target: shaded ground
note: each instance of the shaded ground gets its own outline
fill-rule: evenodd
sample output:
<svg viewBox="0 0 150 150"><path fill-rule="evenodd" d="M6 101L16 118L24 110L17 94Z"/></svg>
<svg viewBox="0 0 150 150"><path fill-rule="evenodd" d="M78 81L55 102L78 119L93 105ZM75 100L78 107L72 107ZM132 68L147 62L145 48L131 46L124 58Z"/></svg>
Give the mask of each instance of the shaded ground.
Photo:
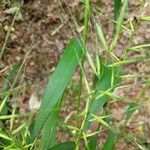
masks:
<svg viewBox="0 0 150 150"><path fill-rule="evenodd" d="M21 98L18 98L18 102L20 113L25 113L29 107L28 101L34 93L39 100L43 92L44 86L58 61L63 49L70 38L74 36L74 32L80 34L83 29L83 6L77 1L69 1L66 6L65 1L61 1L61 6L58 0L29 0L23 5L22 12L22 16L23 20L15 23L14 30L11 34L4 55L0 68L2 70L0 75L2 80L10 66L21 60L27 52L32 43L34 45L33 49L25 66L20 84L25 86ZM114 119L118 124L123 118L126 105L126 101L135 100L139 93L143 87L143 84L149 76L150 71L149 66L149 62L145 63L139 62L131 65L127 65L124 69L127 74L138 73L144 76L137 79L125 79L123 85L131 84L130 87L117 90L119 95L123 96L125 102L121 103L114 103L110 106ZM143 123L147 128L146 136L150 137L150 110L149 99L150 95L148 91L145 97L146 101L141 105L141 109L135 114L129 126L128 132L132 132L140 136L146 134L141 130ZM94 16L101 22L108 41L112 40L113 24L110 19L113 15L113 5L111 1L100 0L102 1L95 0L93 5L97 12L100 6L102 9ZM132 44L136 45L150 42L150 23L139 23L139 27L137 30L135 38L132 40ZM126 23L131 19L138 18L142 15L150 15L150 6L146 7L143 10L140 6L140 2L132 1L130 3L129 12L126 17ZM95 37L93 30L92 24L90 24L90 30L88 46L90 52L97 48L103 55L103 50ZM74 100L72 98L75 92L70 92L64 105L68 106L63 108L61 115L64 116L68 115L75 110L76 106L72 106L68 108ZM121 57L129 35L127 31L124 31L115 51L118 57ZM12 16L5 14L2 20L2 27L0 35L0 41L3 41L7 30L6 27L10 25L12 20ZM135 149L134 145L128 143L121 139L119 144L117 144L116 149ZM63 141L69 138L63 131L58 133L58 140ZM143 53L129 53L130 57L141 55ZM102 135L100 139L104 139L106 135ZM74 80L79 79L75 75ZM70 9L71 13L69 12L68 8Z"/></svg>

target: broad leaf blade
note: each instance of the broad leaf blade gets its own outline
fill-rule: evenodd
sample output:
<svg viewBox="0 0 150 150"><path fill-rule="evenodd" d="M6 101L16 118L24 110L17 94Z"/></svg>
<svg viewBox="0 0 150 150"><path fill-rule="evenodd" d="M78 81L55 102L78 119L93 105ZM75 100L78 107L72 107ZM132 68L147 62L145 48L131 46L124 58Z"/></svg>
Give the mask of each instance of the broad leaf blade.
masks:
<svg viewBox="0 0 150 150"><path fill-rule="evenodd" d="M69 82L78 64L80 59L82 59L84 55L84 51L81 44L79 40L75 39L72 39L69 43L65 50L63 55L60 61L50 79L46 88L38 114L36 118L32 136L32 140L33 140L37 137L44 125L46 120L47 120L53 109L58 102Z"/></svg>
<svg viewBox="0 0 150 150"><path fill-rule="evenodd" d="M56 134L57 128L59 117L59 112L60 108L59 106L61 105L57 105L53 110L53 111L47 120L43 128L42 137L42 150L46 150L52 147L56 144L55 142L56 138Z"/></svg>

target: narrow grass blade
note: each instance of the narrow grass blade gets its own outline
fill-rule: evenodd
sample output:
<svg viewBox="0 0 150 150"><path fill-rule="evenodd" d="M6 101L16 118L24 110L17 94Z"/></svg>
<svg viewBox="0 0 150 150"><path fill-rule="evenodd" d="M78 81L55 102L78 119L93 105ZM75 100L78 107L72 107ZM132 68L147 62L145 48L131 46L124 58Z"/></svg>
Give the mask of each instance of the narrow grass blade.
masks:
<svg viewBox="0 0 150 150"><path fill-rule="evenodd" d="M100 95L97 97L99 98L105 95L109 98L111 98L115 100L116 99L117 100L121 100L123 98L118 95L114 93L106 91L100 91ZM96 99L97 99L97 98L96 97Z"/></svg>
<svg viewBox="0 0 150 150"><path fill-rule="evenodd" d="M108 49L108 45L105 39L102 28L101 27L101 26L96 23L96 26L97 32L102 44L103 44L103 46L107 52Z"/></svg>
<svg viewBox="0 0 150 150"><path fill-rule="evenodd" d="M110 51L108 44L104 36L103 30L102 30L101 26L96 23L96 27L99 38L105 50L113 57L117 60L119 60L119 59L115 54Z"/></svg>
<svg viewBox="0 0 150 150"><path fill-rule="evenodd" d="M100 65L100 60L98 52L96 52L96 68L98 76L100 76L100 67L101 63Z"/></svg>
<svg viewBox="0 0 150 150"><path fill-rule="evenodd" d="M12 141L11 137L9 137L0 127L0 141L3 139L7 140ZM2 139L1 140L1 138L2 138Z"/></svg>
<svg viewBox="0 0 150 150"><path fill-rule="evenodd" d="M87 39L88 25L90 14L90 0L86 0L85 2L85 6L84 19L84 26L83 39L84 43L83 43L85 47Z"/></svg>
<svg viewBox="0 0 150 150"><path fill-rule="evenodd" d="M7 136L7 135L0 133L0 138L11 141L12 139Z"/></svg>
<svg viewBox="0 0 150 150"><path fill-rule="evenodd" d="M126 111L125 126L127 124L132 115L139 107L140 106L136 103L131 103L133 104L130 104Z"/></svg>
<svg viewBox="0 0 150 150"><path fill-rule="evenodd" d="M75 150L76 144L74 142L70 141L66 142L65 142L57 145L49 149L50 150Z"/></svg>
<svg viewBox="0 0 150 150"><path fill-rule="evenodd" d="M84 55L84 51L82 48L82 46L79 40L75 39L72 39L69 43L65 50L63 55L60 61L50 79L46 88L42 101L41 106L38 113L36 118L34 127L32 137L31 139L33 140L37 137L44 125L49 116L52 112L53 108L55 107L63 93L67 86L78 64L80 59L82 59Z"/></svg>
<svg viewBox="0 0 150 150"><path fill-rule="evenodd" d="M108 67L113 67L120 66L133 63L138 62L146 61L148 58L146 55L142 55L131 59L127 59L122 61L119 61L109 65Z"/></svg>
<svg viewBox="0 0 150 150"><path fill-rule="evenodd" d="M19 7L15 13L13 20L8 31L7 32L6 37L5 35L5 40L3 45L1 49L0 47L0 60L1 60L4 52L9 38L11 33L12 27L13 27L15 22L17 18L18 13L20 9Z"/></svg>
<svg viewBox="0 0 150 150"><path fill-rule="evenodd" d="M12 132L13 135L18 133L26 127L26 123L23 124L18 127L18 128L13 131Z"/></svg>
<svg viewBox="0 0 150 150"><path fill-rule="evenodd" d="M15 118L16 110L16 104L14 108L13 108L10 120L10 131L12 131L14 123L16 116Z"/></svg>
<svg viewBox="0 0 150 150"><path fill-rule="evenodd" d="M150 16L145 16L141 18L141 20L148 21L150 21Z"/></svg>
<svg viewBox="0 0 150 150"><path fill-rule="evenodd" d="M144 76L140 74L129 74L121 76L121 78L139 78Z"/></svg>
<svg viewBox="0 0 150 150"><path fill-rule="evenodd" d="M0 120L5 120L10 119L12 116L16 118L20 115L2 115L1 117L0 115Z"/></svg>
<svg viewBox="0 0 150 150"><path fill-rule="evenodd" d="M121 0L114 0L114 15L115 21L116 21L119 15L120 10L121 6Z"/></svg>
<svg viewBox="0 0 150 150"><path fill-rule="evenodd" d="M11 70L10 70L9 74L5 79L2 85L2 89L0 93L0 94L3 93L7 92L8 84L9 86L10 82L17 73L21 65L21 63L20 63L13 65L13 66ZM6 103L7 99L7 95L1 103L0 106L0 114L6 114L8 109L7 108L7 104ZM12 86L11 84L10 87Z"/></svg>
<svg viewBox="0 0 150 150"><path fill-rule="evenodd" d="M105 126L110 128L110 125L104 120L107 116L106 117L104 116L100 117L92 114L93 119L89 120L92 121L96 121L104 125ZM104 119L103 120L103 118L104 118Z"/></svg>
<svg viewBox="0 0 150 150"><path fill-rule="evenodd" d="M95 74L97 74L95 65L93 60L89 53L87 52L86 54L88 61L90 65L90 66Z"/></svg>
<svg viewBox="0 0 150 150"><path fill-rule="evenodd" d="M113 132L111 130L106 140L102 149L103 150L113 150L116 142L116 134Z"/></svg>
<svg viewBox="0 0 150 150"><path fill-rule="evenodd" d="M120 12L119 16L117 20L116 30L115 35L112 41L110 48L111 50L115 47L119 37L119 35L121 31L122 26L125 14L128 6L128 1L130 0L124 0L123 3L123 5Z"/></svg>
<svg viewBox="0 0 150 150"><path fill-rule="evenodd" d="M14 76L17 72L21 65L20 63L18 64L13 65L13 66L9 74L6 78L3 83L1 92L5 92L7 89L8 85L10 81Z"/></svg>
<svg viewBox="0 0 150 150"><path fill-rule="evenodd" d="M140 49L147 48L149 48L150 47L150 43L148 44L139 45L129 48L130 51L140 51Z"/></svg>

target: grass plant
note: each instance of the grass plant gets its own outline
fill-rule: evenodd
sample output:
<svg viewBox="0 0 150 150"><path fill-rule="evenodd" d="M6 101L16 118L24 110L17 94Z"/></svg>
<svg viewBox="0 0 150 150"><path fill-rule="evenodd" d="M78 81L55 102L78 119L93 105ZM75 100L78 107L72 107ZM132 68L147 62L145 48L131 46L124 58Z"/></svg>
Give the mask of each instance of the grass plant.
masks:
<svg viewBox="0 0 150 150"><path fill-rule="evenodd" d="M129 103L127 101L128 106L125 111L125 116L122 122L117 127L112 121L112 115L109 109L109 105L114 102L124 103L123 100L124 98L116 94L115 90L121 86L121 81L125 78L133 77L134 78L139 77L139 75L129 75L124 73L124 65L131 64L138 62L145 62L150 59L145 53L133 58L128 58L128 53L131 52L147 51L145 50L150 47L150 43L144 43L140 45L132 45L132 39L129 40L122 59L117 57L115 52L115 48L117 45L123 29L126 29L131 32L131 38L135 36L133 32L135 29L133 21L130 22L130 26L126 27L127 24L124 21L125 16L129 6L129 0L114 0L114 17L112 20L112 24L114 24L114 31L112 40L110 44L106 39L102 24L97 20L92 18L93 16L93 9L92 1L88 0L85 0L81 2L85 9L84 14L84 28L83 33L74 36L68 43L58 64L50 77L41 100L41 105L35 117L30 113L28 113L24 116L28 119L23 123L19 122L16 128L15 121L17 120L21 120L21 116L18 112L16 107L9 107L9 101L16 93L17 84L22 70L29 57L31 51L35 45L32 45L22 61L12 66L9 73L4 80L2 85L2 89L0 92L0 149L9 150L30 150L34 149L36 150L40 149L45 150L78 150L82 149L89 150L95 150L99 149L106 150L113 150L120 138L128 141L138 149L150 149L149 145L146 147L140 138L127 132L126 128L132 116L142 105L142 100L144 97L146 91L150 85L149 79L142 85L144 87L136 100ZM62 108L67 87L71 81L73 75L77 68L80 68L80 80L78 84L78 92L74 101L77 107L76 110L75 125L69 124L67 121L63 122L59 115ZM94 58L88 48L89 32L89 25L92 19L94 20L94 29L98 40L102 48L109 58L109 61L100 56L99 51L94 52ZM57 143L57 134L58 128L63 128L69 132L72 137L71 139L62 143ZM0 59L5 56L5 51L12 27L13 27L19 8L14 15L14 18L10 27L5 37L5 40L0 52ZM99 137L103 131L107 131L107 136L103 144L99 145ZM93 78L89 80L86 73L85 66L85 61L89 65ZM149 16L142 16L141 21L149 21ZM93 132L91 128L94 123L98 123ZM85 107L80 106L85 102ZM145 137L146 143L149 137ZM86 94L82 92L85 92L84 87L86 90ZM87 96L83 97L82 98L82 94ZM69 116L66 120L70 120ZM60 121L62 124L60 127ZM5 126L7 122L7 127Z"/></svg>

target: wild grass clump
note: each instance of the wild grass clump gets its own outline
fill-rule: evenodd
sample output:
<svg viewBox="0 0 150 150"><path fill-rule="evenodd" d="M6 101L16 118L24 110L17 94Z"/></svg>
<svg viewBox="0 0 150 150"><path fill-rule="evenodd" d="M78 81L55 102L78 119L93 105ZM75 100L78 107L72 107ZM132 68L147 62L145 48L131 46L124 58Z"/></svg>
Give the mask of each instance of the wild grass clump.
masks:
<svg viewBox="0 0 150 150"><path fill-rule="evenodd" d="M81 149L92 150L100 149L105 150L113 150L118 141L122 138L128 141L139 149L150 149L146 147L141 139L127 132L126 128L132 116L141 106L141 100L150 85L149 79L143 84L143 88L139 96L135 101L127 102L128 107L125 111L125 116L121 123L117 127L112 120L112 114L110 113L109 106L114 102L124 103L123 100L124 98L116 94L115 90L121 86L121 81L125 79L123 78L136 77L138 76L124 74L124 65L134 63L140 61L147 61L149 58L145 55L133 58L128 57L128 52L136 52L150 47L150 43L139 45L131 45L131 39L135 32L135 27L133 21L130 21L130 25L126 26L124 19L129 6L129 0L114 0L114 20L112 20L112 24L114 24L114 31L111 43L107 42L101 23L93 18L93 6L91 0L86 0L81 3L85 6L84 21L84 27L83 34L76 35L69 41L59 62L48 82L41 101L41 105L35 116L31 113L25 114L26 121L23 123L20 122L16 123L16 120L21 120L21 117L18 113L15 101L13 107L8 106L10 98L17 94L17 84L23 68L33 47L33 45L29 48L29 52L26 54L24 59L18 63L12 66L10 71L4 80L2 85L2 89L0 93L1 102L0 105L0 148L7 150L40 149L45 150L77 150ZM64 94L78 66L80 69L80 79L76 97L73 98L76 106L77 106L75 118L76 125L68 124L67 121L63 122L59 116L64 98ZM98 51L91 55L87 45L89 33L89 24L91 17L94 22L94 27L98 39L109 60L102 57ZM118 42L121 37L122 29L127 29L131 34L127 46L122 57L120 59L115 52L115 48ZM72 136L71 140L61 143L57 143L56 134L57 136L58 127L63 128ZM14 18L5 38L3 45L0 52L0 60L5 56L5 50L10 33L16 19L19 10L18 8L15 14L14 12ZM93 78L89 80L86 74L85 67L85 62L89 64ZM104 142L100 146L99 137L104 130L107 136ZM142 16L138 21L149 21L149 16ZM85 97L82 97L83 88L86 89ZM84 98L85 107L80 108ZM92 132L91 126L96 123L96 126ZM92 85L88 83L92 81Z"/></svg>

